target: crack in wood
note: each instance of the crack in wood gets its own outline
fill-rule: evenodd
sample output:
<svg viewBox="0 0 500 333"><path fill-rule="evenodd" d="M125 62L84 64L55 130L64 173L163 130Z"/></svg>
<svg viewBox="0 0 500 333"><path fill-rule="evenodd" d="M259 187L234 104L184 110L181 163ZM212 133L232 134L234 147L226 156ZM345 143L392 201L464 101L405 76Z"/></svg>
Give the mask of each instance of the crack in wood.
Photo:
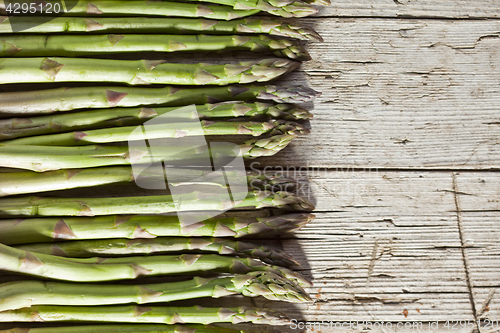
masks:
<svg viewBox="0 0 500 333"><path fill-rule="evenodd" d="M477 314L480 318L485 312L487 312L489 306L491 302L492 301L496 291L496 287L495 289L492 289L488 294L486 298Z"/></svg>
<svg viewBox="0 0 500 333"><path fill-rule="evenodd" d="M478 314L476 309L474 297L472 289L472 285L470 277L468 259L466 253L464 235L462 219L462 211L461 211L458 187L457 182L457 174L453 172L451 175L452 177L452 183L457 216L457 220L459 236L461 244L461 249L464 266L465 273L466 277L466 281L469 294L469 299L473 316L475 320L474 321L475 328L476 332L480 332L478 324Z"/></svg>

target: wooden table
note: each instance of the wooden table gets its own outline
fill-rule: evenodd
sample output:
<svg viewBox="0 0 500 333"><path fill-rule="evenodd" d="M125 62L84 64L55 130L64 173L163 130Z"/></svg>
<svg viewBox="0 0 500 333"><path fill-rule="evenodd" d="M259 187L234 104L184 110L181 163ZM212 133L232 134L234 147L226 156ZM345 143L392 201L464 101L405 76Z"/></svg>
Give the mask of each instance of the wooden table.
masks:
<svg viewBox="0 0 500 333"><path fill-rule="evenodd" d="M500 318L500 170L500 2L496 0L356 0L333 0L334 5L324 9L315 17L301 20L314 28L326 39L323 43L311 43L309 49L314 60L303 64L299 71L288 76L286 81L300 85L305 83L324 94L310 105L315 116L311 124L312 134L297 139L284 151L275 157L261 160L250 166L260 170L267 166L274 170L284 170L302 181L298 192L315 202L317 219L292 238L283 241L283 247L302 263L301 271L313 278L315 286L309 290L315 301L310 304L299 306L252 300L252 304L279 307L293 318L313 323L330 322L369 321L373 326L370 332L437 331L435 321L440 322L440 332L497 332ZM362 332L361 325L356 329L315 328L313 332ZM411 323L413 329L399 329L397 323ZM376 325L384 321L383 330ZM285 328L281 331L300 332Z"/></svg>
<svg viewBox="0 0 500 333"><path fill-rule="evenodd" d="M315 287L309 290L315 300L314 304L291 308L289 313L309 322L333 321L410 322L423 322L422 331L438 331L428 323L439 321L441 332L499 332L500 308L500 150L500 1L334 0L332 7L323 9L318 16L304 21L317 29L326 41L312 44L309 48L314 60L304 64L295 76L296 80L307 80L312 88L324 92L313 104L312 134L297 139L285 152L264 161L262 165L285 166L303 181L303 193L316 202L317 220L298 233L298 239L284 241L284 247L302 261L304 272L314 277ZM361 330L336 330L322 326L313 332L348 332ZM382 329L371 329L377 332L398 332L403 330L386 326Z"/></svg>

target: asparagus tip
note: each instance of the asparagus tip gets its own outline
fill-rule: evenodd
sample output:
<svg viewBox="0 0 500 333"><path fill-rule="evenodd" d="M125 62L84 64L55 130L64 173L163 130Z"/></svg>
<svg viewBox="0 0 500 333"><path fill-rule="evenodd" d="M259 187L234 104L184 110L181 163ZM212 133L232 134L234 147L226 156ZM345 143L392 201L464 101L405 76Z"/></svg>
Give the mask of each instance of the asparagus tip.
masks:
<svg viewBox="0 0 500 333"><path fill-rule="evenodd" d="M285 277L271 272L257 271L242 275L238 275L231 280L237 288L241 289L241 293L245 296L253 297L262 296L265 298L272 300L280 300L290 302L307 302L311 300L310 297L304 289ZM285 268L283 271L288 274Z"/></svg>
<svg viewBox="0 0 500 333"><path fill-rule="evenodd" d="M264 156L270 156L274 155L286 147L292 140L296 136L292 135L279 135L261 139L253 139L245 142L241 147L244 154L243 156L247 158L254 158Z"/></svg>
<svg viewBox="0 0 500 333"><path fill-rule="evenodd" d="M266 11L271 14L288 18L297 17L306 17L314 14L318 12L318 9L307 3L301 2L292 2L294 3L289 3L274 10L270 9Z"/></svg>
<svg viewBox="0 0 500 333"><path fill-rule="evenodd" d="M267 85L265 91L260 91L257 97L258 99L273 100L277 102L294 103L300 103L307 102L313 100L322 94L310 88L302 86L277 86Z"/></svg>

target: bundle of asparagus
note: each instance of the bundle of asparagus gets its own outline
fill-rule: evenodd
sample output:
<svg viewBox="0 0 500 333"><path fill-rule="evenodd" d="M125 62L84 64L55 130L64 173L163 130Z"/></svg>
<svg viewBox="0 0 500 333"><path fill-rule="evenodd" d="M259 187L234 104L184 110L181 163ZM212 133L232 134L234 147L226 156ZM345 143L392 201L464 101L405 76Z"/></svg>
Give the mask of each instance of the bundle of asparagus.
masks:
<svg viewBox="0 0 500 333"><path fill-rule="evenodd" d="M65 15L48 20L43 10L26 18L0 17L0 83L5 87L15 83L54 84L27 91L9 88L0 93L0 134L0 167L11 168L0 176L0 271L28 275L28 280L0 283L0 322L73 322L116 323L109 325L7 329L4 333L152 332L243 333L248 332L208 324L221 323L288 324L286 315L269 309L234 307L194 307L151 306L158 303L235 295L290 302L310 302L306 289L312 282L292 269L300 263L283 251L263 240L299 230L314 218L312 203L294 194L295 180L259 172L240 173L227 170L223 175L198 167L208 155L213 165L225 165L229 157L209 145L202 147L187 141L151 149L150 140L207 137L234 141L233 153L246 159L273 155L284 149L295 137L309 133L303 121L312 118L311 113L294 103L309 102L320 94L302 86L247 85L283 77L311 57L301 43L294 40L321 40L318 33L299 24L252 16L260 12L283 17L304 17L318 12L314 5L330 4L327 0L197 0L189 2L135 0L65 0ZM274 53L278 58L232 62L202 60L183 64L166 61L165 52L245 51ZM153 163L170 166L168 175L162 170L145 170L139 176L165 183L172 192L134 194L132 185L139 180L133 166ZM194 106L189 121L170 119L166 122L150 123L189 105ZM234 192L227 178L246 177L247 193ZM99 188L99 196L76 195L72 192ZM108 193L109 186L125 186L120 197ZM152 277L177 276L177 281L147 281ZM215 194L217 188L229 191L231 199L222 199ZM108 82L116 86L88 86L84 82ZM123 85L165 84L161 87L128 87ZM199 120L199 130L192 129L191 119ZM147 142L146 147L130 146L130 142ZM233 202L233 197L243 193L243 201ZM8 14L6 5L1 3L0 14ZM54 6L55 0L45 0L43 6ZM127 60L117 60L114 56L127 54ZM173 190L184 193L180 202ZM190 219L182 219L180 214L190 214ZM58 82L73 83L63 88Z"/></svg>

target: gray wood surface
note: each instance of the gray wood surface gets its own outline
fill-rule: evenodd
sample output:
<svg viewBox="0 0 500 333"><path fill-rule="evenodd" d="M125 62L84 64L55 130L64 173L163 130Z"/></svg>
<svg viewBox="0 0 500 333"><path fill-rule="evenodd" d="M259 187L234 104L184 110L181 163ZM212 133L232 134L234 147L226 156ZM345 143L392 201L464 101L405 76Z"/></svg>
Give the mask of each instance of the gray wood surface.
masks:
<svg viewBox="0 0 500 333"><path fill-rule="evenodd" d="M431 0L358 0L354 1L346 0L334 0L332 6L323 9L318 15L323 16L371 17L387 17L394 18L401 17L405 18L410 17L415 17L423 19L428 18L478 19L489 18L500 18L500 9L497 0L451 0L447 1Z"/></svg>
<svg viewBox="0 0 500 333"><path fill-rule="evenodd" d="M306 79L313 88L324 94L313 103L314 119L311 123L312 133L294 141L291 148L275 157L266 159L262 163L273 165L306 165L312 167L336 167L418 169L487 169L500 167L500 151L498 147L500 91L500 21L367 19L344 19L323 18L304 20L315 26L325 39L325 43L313 43L308 47L314 60L302 65L301 71L292 76L298 83Z"/></svg>
<svg viewBox="0 0 500 333"><path fill-rule="evenodd" d="M460 212L463 228L465 252L469 268L469 274L477 315L483 322L485 332L490 332L500 329L500 283L500 246L499 242L500 236L500 177L496 174L485 173L473 174L464 173L456 175Z"/></svg>
<svg viewBox="0 0 500 333"><path fill-rule="evenodd" d="M456 218L451 173L415 172L352 172L343 174L333 171L320 175L302 174L309 192L317 201L317 219L297 234L298 239L284 242L284 248L303 262L304 270L314 278L315 286L311 290L315 303L300 308L306 320L347 321L353 320L382 321L398 321L473 320Z"/></svg>
<svg viewBox="0 0 500 333"><path fill-rule="evenodd" d="M307 167L308 171L297 174L304 179L302 194L314 198L318 211L316 220L297 234L297 239L284 241L284 247L303 262L304 271L314 277L315 287L310 290L316 301L308 306L291 307L290 312L309 322L363 320L379 321L440 322L438 330L424 325L424 331L500 332L500 256L499 237L500 185L498 135L500 89L499 62L500 25L498 20L474 20L478 18L497 18L500 12L500 3L493 1L341 1L320 12L321 18L304 20L317 29L325 38L325 42L311 44L309 48L314 60L303 65L300 72L292 75L296 81L306 80L323 94L313 105L315 117L311 122L312 135L296 139L287 151L254 165L281 168ZM325 328L308 331L347 331ZM373 332L393 332L386 327Z"/></svg>

